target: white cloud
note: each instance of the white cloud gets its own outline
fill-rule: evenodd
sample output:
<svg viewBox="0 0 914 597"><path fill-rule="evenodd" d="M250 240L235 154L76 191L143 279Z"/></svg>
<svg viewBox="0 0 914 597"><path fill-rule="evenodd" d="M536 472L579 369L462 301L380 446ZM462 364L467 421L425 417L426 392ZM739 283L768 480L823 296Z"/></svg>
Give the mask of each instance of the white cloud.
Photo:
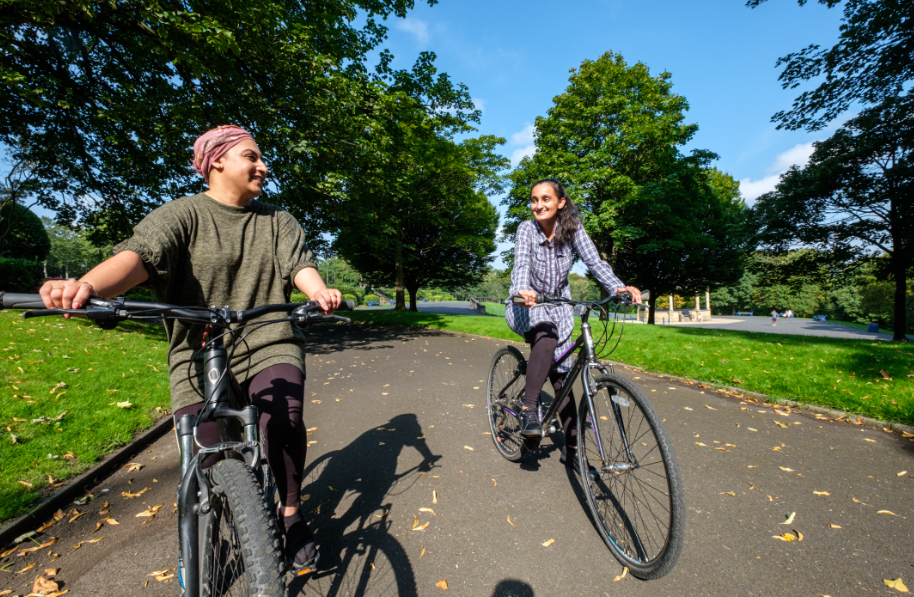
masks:
<svg viewBox="0 0 914 597"><path fill-rule="evenodd" d="M404 19L395 23L395 28L399 30L414 34L421 46L427 46L429 41L428 25L422 20L410 17Z"/></svg>
<svg viewBox="0 0 914 597"><path fill-rule="evenodd" d="M471 98L474 105L474 109L478 110L481 112L485 112L485 106L487 101L481 98Z"/></svg>
<svg viewBox="0 0 914 597"><path fill-rule="evenodd" d="M740 181L740 192L747 201L752 202L765 193L773 191L780 180L780 176L792 166L805 166L814 150L812 142L797 145L790 149L777 155L773 164L766 169L769 175L757 180L747 178Z"/></svg>
<svg viewBox="0 0 914 597"><path fill-rule="evenodd" d="M512 154L511 161L513 166L517 166L524 157L531 156L535 153L536 149L535 145L531 144L531 145L521 148L515 149Z"/></svg>
<svg viewBox="0 0 914 597"><path fill-rule="evenodd" d="M529 145L533 144L534 140L535 127L532 124L526 123L524 128L520 131L512 134L511 139L512 144L519 145Z"/></svg>

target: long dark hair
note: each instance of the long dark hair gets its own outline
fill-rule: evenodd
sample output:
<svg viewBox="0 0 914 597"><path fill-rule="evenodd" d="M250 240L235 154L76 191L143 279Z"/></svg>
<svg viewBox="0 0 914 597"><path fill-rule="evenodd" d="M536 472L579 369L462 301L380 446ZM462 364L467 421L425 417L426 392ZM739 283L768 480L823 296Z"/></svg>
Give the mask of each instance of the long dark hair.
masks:
<svg viewBox="0 0 914 597"><path fill-rule="evenodd" d="M547 178L538 181L532 185L531 190L540 184L547 183L551 185L559 200L564 199L566 203L563 208L558 210L557 216L556 227L554 232L553 241L557 246L571 245L576 232L582 227L582 223L579 210L571 199L562 185L555 178Z"/></svg>

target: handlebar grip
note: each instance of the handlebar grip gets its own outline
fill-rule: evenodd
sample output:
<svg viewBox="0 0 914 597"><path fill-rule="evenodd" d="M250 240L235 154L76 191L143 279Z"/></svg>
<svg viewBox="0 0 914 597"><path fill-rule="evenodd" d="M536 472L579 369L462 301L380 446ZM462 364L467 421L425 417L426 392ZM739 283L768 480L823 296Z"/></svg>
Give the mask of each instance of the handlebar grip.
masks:
<svg viewBox="0 0 914 597"><path fill-rule="evenodd" d="M0 295L0 307L4 308L25 309L43 309L45 305L39 294L1 292Z"/></svg>
<svg viewBox="0 0 914 597"><path fill-rule="evenodd" d="M521 306L525 305L525 301L524 297L517 295L511 297L513 302L517 305ZM536 304L540 304L544 303L546 299L546 295L537 292L535 300Z"/></svg>
<svg viewBox="0 0 914 597"><path fill-rule="evenodd" d="M336 310L347 311L352 311L355 309L355 305L354 301L350 300L341 301L339 308Z"/></svg>

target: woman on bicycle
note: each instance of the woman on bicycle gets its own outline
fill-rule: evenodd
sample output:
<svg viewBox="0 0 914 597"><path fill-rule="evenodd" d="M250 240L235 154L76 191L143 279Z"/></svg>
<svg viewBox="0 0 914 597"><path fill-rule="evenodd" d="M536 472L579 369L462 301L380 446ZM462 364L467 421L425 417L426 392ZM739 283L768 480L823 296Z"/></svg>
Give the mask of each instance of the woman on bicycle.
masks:
<svg viewBox="0 0 914 597"><path fill-rule="evenodd" d="M215 306L230 305L233 310L245 310L265 304L288 302L293 286L317 302L328 314L340 306L341 292L327 288L319 275L299 224L286 210L254 199L262 193L268 170L252 135L237 126L222 126L204 133L194 144L193 166L209 185L205 192L171 201L150 212L134 229L134 236L115 247L113 257L94 268L79 280L55 281L44 284L39 292L48 308L80 309L93 296L111 298L141 284L153 289L159 302L178 305ZM305 382L305 340L302 333L290 323L266 326L251 334L236 350L230 366L260 414L268 462L274 472L282 505L287 554L296 568L314 565L318 555L312 534L299 511L299 497L307 449L306 429L302 419ZM169 365L172 410L176 420L185 414L197 415L202 409L202 379L188 379L188 367L193 364L198 378L202 372L202 353L196 353L205 338L203 330L168 319ZM215 445L221 441L216 421L199 425L197 437L201 445Z"/></svg>
<svg viewBox="0 0 914 597"><path fill-rule="evenodd" d="M571 299L568 275L575 255L583 260L589 270L611 295L624 290L631 293L634 301L640 303L641 295L637 288L625 286L614 274L610 266L601 259L592 241L584 230L578 210L560 183L554 179L543 179L532 186L530 207L534 218L520 224L517 229L510 296L521 295L525 300L524 305L517 305L511 300L507 300L506 319L510 328L525 339L532 347L527 365L524 403L520 418L521 434L525 437L542 437L543 430L538 418L538 399L553 361L563 355L572 346L573 312L570 305L542 305L534 308L537 293L558 295ZM558 410L566 442L561 459L566 466L576 467L577 459L568 450L577 450L577 412L573 396L570 392ZM570 367L571 359L566 359L549 378L556 392L560 390Z"/></svg>

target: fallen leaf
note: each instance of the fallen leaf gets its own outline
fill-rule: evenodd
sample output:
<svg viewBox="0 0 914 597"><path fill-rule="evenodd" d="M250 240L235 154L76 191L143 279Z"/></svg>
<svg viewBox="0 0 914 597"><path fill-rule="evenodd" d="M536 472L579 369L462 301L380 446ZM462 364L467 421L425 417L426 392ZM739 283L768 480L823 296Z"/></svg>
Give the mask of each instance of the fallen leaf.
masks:
<svg viewBox="0 0 914 597"><path fill-rule="evenodd" d="M830 494L831 493L822 491L823 492L817 491L813 491L814 495L821 496L830 496Z"/></svg>
<svg viewBox="0 0 914 597"><path fill-rule="evenodd" d="M86 514L84 513L86 512L78 512L78 511L74 509L72 513L74 515L69 519L68 523L72 523L80 517Z"/></svg>
<svg viewBox="0 0 914 597"><path fill-rule="evenodd" d="M430 513L435 516L437 516L431 508L420 508L419 511L421 512L425 512Z"/></svg>
<svg viewBox="0 0 914 597"><path fill-rule="evenodd" d="M136 515L135 517L150 517L155 515L164 504L159 504L148 509Z"/></svg>
<svg viewBox="0 0 914 597"><path fill-rule="evenodd" d="M712 410L716 410L717 409L709 406L710 405L705 404L704 406L708 409Z"/></svg>
<svg viewBox="0 0 914 597"><path fill-rule="evenodd" d="M772 539L773 538L787 542L795 541L796 537L795 536L789 533L785 533L781 535L772 536Z"/></svg>
<svg viewBox="0 0 914 597"><path fill-rule="evenodd" d="M46 568L44 572L47 577L49 578L53 578L59 573L60 569L61 568Z"/></svg>
<svg viewBox="0 0 914 597"><path fill-rule="evenodd" d="M859 500L854 497L852 497L852 500L856 503L858 503L862 505L869 505Z"/></svg>
<svg viewBox="0 0 914 597"><path fill-rule="evenodd" d="M86 543L97 543L104 539L105 537L106 536L102 536L91 540L86 541Z"/></svg>
<svg viewBox="0 0 914 597"><path fill-rule="evenodd" d="M94 531L93 531L89 534L92 534L96 532L101 529L104 525L104 523L102 522L97 522L97 525Z"/></svg>
<svg viewBox="0 0 914 597"><path fill-rule="evenodd" d="M874 443L876 442L876 440L868 438L864 438L865 440L866 441Z"/></svg>
<svg viewBox="0 0 914 597"><path fill-rule="evenodd" d="M902 517L890 511L886 510L881 510L876 512L878 513L876 514L885 514L898 517Z"/></svg>
<svg viewBox="0 0 914 597"><path fill-rule="evenodd" d="M436 585L439 589L446 590L448 589L448 584L446 578L438 582Z"/></svg>
<svg viewBox="0 0 914 597"><path fill-rule="evenodd" d="M550 539L540 545L547 547L554 543L554 539Z"/></svg>
<svg viewBox="0 0 914 597"><path fill-rule="evenodd" d="M613 580L613 582L621 580L626 577L627 573L629 572L629 568L628 567L624 567L622 572L621 574L616 576Z"/></svg>
<svg viewBox="0 0 914 597"><path fill-rule="evenodd" d="M123 465L123 467L129 467L127 471L128 473L131 472L135 472L139 471L143 468L143 464L135 463L131 462L126 465Z"/></svg>
<svg viewBox="0 0 914 597"><path fill-rule="evenodd" d="M420 559L425 555L426 551L424 544L422 544L422 549L420 553Z"/></svg>
<svg viewBox="0 0 914 597"><path fill-rule="evenodd" d="M4 558L16 551L18 548L18 546L14 546L16 547L11 548L4 552L0 553L0 558Z"/></svg>
<svg viewBox="0 0 914 597"><path fill-rule="evenodd" d="M718 495L728 495L732 497L736 497L736 494L733 492L722 492Z"/></svg>
<svg viewBox="0 0 914 597"><path fill-rule="evenodd" d="M707 445L701 442L695 442L695 444L704 447L708 447Z"/></svg>
<svg viewBox="0 0 914 597"><path fill-rule="evenodd" d="M907 587L903 583L901 578L896 578L898 579L892 580L884 579L884 584L890 588L896 589L897 591L906 593L909 592Z"/></svg>
<svg viewBox="0 0 914 597"><path fill-rule="evenodd" d="M40 533L49 528L55 523L53 521L49 521L37 529L36 530L37 533Z"/></svg>
<svg viewBox="0 0 914 597"><path fill-rule="evenodd" d="M120 523L114 519L109 517L104 521L106 522L110 525L119 525Z"/></svg>
<svg viewBox="0 0 914 597"><path fill-rule="evenodd" d="M778 467L782 470L788 472L795 472L793 469L785 467Z"/></svg>
<svg viewBox="0 0 914 597"><path fill-rule="evenodd" d="M60 509L53 515L53 517L55 521L59 521L60 520L66 516L64 512Z"/></svg>
<svg viewBox="0 0 914 597"><path fill-rule="evenodd" d="M29 564L24 568L16 573L17 574L21 574L33 568L37 565L37 562L33 562Z"/></svg>
<svg viewBox="0 0 914 597"><path fill-rule="evenodd" d="M470 451L474 451L474 448L473 448L469 446L465 445L464 447L465 449Z"/></svg>
<svg viewBox="0 0 914 597"><path fill-rule="evenodd" d="M775 421L775 424L780 427L784 428L788 428L788 425L782 423L778 421Z"/></svg>
<svg viewBox="0 0 914 597"><path fill-rule="evenodd" d="M125 402L120 402L116 403L116 406L123 409L129 409L132 407L132 403L128 401L123 401Z"/></svg>
<svg viewBox="0 0 914 597"><path fill-rule="evenodd" d="M905 470L898 473L897 474L898 478L899 477L906 475L908 471Z"/></svg>
<svg viewBox="0 0 914 597"><path fill-rule="evenodd" d="M510 516L509 514L507 517L508 524L509 523L512 527L516 527L517 525L511 521Z"/></svg>
<svg viewBox="0 0 914 597"><path fill-rule="evenodd" d="M413 529L414 531L419 524L419 520L418 517L414 516L414 523L412 527L412 531Z"/></svg>
<svg viewBox="0 0 914 597"><path fill-rule="evenodd" d="M803 536L802 533L801 533L795 529L794 530L794 531L797 535L797 541L800 542L803 540Z"/></svg>
<svg viewBox="0 0 914 597"><path fill-rule="evenodd" d="M795 518L796 512L792 512L787 518L784 522L778 524L787 525L792 524Z"/></svg>
<svg viewBox="0 0 914 597"><path fill-rule="evenodd" d="M42 595L58 591L59 587L57 583L44 577L45 576L38 575L35 580L31 592L35 594Z"/></svg>
<svg viewBox="0 0 914 597"><path fill-rule="evenodd" d="M20 484L29 488L32 488L33 486L31 483L23 480L19 480L19 482Z"/></svg>
<svg viewBox="0 0 914 597"><path fill-rule="evenodd" d="M416 531L422 531L426 529L429 526L430 522L427 522L422 525L418 526L419 527L414 526L411 530Z"/></svg>
<svg viewBox="0 0 914 597"><path fill-rule="evenodd" d="M684 407L683 406L684 410L692 411L693 409L689 407Z"/></svg>
<svg viewBox="0 0 914 597"><path fill-rule="evenodd" d="M135 493L127 492L122 492L120 495L124 496L125 498L130 499L135 498L140 496L144 493L150 489L147 487Z"/></svg>
<svg viewBox="0 0 914 597"><path fill-rule="evenodd" d="M892 379L889 375L885 370L880 370L879 372L883 379L885 380L892 381Z"/></svg>
<svg viewBox="0 0 914 597"><path fill-rule="evenodd" d="M433 492L433 505L437 505L438 501L437 500L437 493L434 489Z"/></svg>
<svg viewBox="0 0 914 597"><path fill-rule="evenodd" d="M390 509L386 510L381 514L375 514L374 516L378 518L382 518L386 516L388 514L389 510Z"/></svg>
<svg viewBox="0 0 914 597"><path fill-rule="evenodd" d="M831 524L827 524L828 527L834 529L842 529L843 527L839 525Z"/></svg>

